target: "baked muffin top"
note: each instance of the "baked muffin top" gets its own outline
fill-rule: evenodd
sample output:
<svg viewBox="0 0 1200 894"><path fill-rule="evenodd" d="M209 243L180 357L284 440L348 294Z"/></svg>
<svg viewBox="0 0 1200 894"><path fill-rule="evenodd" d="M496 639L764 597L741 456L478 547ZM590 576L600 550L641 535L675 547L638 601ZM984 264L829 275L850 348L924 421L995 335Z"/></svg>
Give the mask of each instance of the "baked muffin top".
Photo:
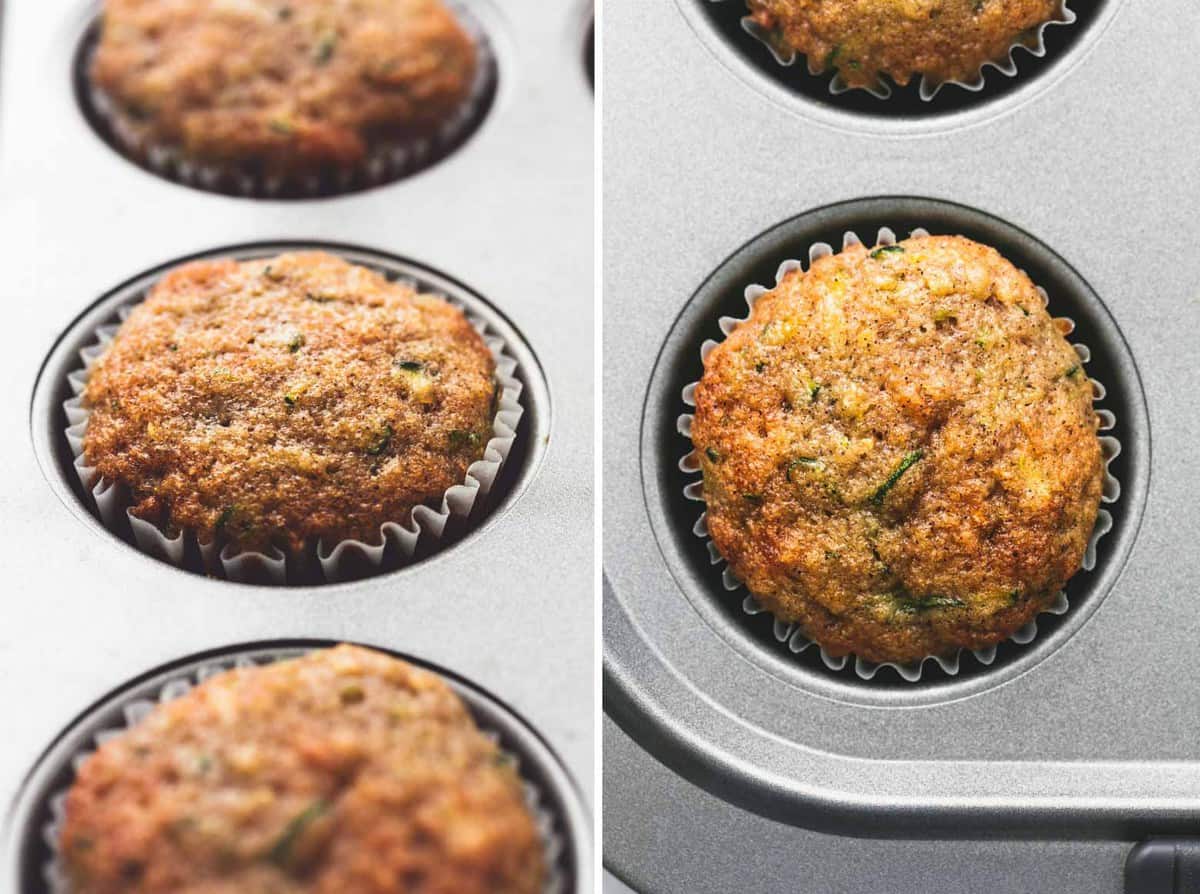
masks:
<svg viewBox="0 0 1200 894"><path fill-rule="evenodd" d="M1034 44L1038 27L1062 17L1062 0L825 0L747 0L753 19L763 28L770 42L778 48L806 55L812 69L836 69L850 87L871 88L884 73L902 86L921 74L936 84L952 81L973 82L983 64L1006 58L1015 43Z"/></svg>
<svg viewBox="0 0 1200 894"><path fill-rule="evenodd" d="M329 254L311 251L252 261L204 260L167 272L121 326L111 346L93 366L82 399L90 414L83 445L84 460L106 479L129 489L133 514L168 531L190 530L205 544L222 539L241 549L262 551L272 545L297 551L321 538L327 548L349 537L376 544L382 522L407 522L415 505L439 503L446 489L463 482L470 463L482 457L492 429L497 390L494 358L459 308Z"/></svg>
<svg viewBox="0 0 1200 894"><path fill-rule="evenodd" d="M145 720L107 742L83 763L67 798L61 851L75 894L331 894L350 891L369 894L541 894L545 853L515 770L496 745L479 732L460 700L439 677L369 649L342 646L270 665L227 671L153 711Z"/></svg>
<svg viewBox="0 0 1200 894"><path fill-rule="evenodd" d="M1095 523L1104 479L1091 382L1030 279L993 249L959 237L931 236L870 249L857 245L814 262L808 272L793 271L757 302L750 317L708 355L697 391L692 437L703 469L708 528L716 546L755 597L778 618L794 622L832 655L852 653L868 660L902 662L995 643L1007 638L1049 604L1080 565Z"/></svg>
<svg viewBox="0 0 1200 894"><path fill-rule="evenodd" d="M105 0L101 35L91 70L93 81L113 100L124 123L152 144L179 147L190 157L213 162L262 161L270 172L297 173L332 165L346 169L362 163L374 138L417 136L436 129L468 97L478 64L476 46L440 0Z"/></svg>

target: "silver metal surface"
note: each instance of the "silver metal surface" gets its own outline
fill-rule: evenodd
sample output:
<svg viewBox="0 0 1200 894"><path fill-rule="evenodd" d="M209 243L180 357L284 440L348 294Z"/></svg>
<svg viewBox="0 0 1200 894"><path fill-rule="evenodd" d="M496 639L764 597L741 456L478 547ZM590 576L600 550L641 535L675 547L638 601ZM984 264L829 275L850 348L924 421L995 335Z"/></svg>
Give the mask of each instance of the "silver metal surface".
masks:
<svg viewBox="0 0 1200 894"><path fill-rule="evenodd" d="M604 19L605 321L604 464L606 709L632 739L664 763L605 754L606 859L620 876L647 881L646 890L729 891L735 878L760 880L755 890L873 890L887 861L901 879L937 879L923 887L894 885L889 890L951 890L943 871L969 891L994 883L997 857L1017 859L1032 870L1038 854L1063 853L1031 839L1134 839L1146 834L1200 830L1200 783L1194 653L1200 512L1187 484L1197 469L1195 332L1200 325L1200 255L1188 249L1198 238L1200 116L1174 85L1200 75L1200 18L1187 0L1110 0L1062 64L987 104L948 115L897 120L845 113L792 96L748 69L709 29L702 0L610 1ZM1148 414L1145 512L1127 560L1096 610L1073 633L1014 672L980 673L966 686L912 698L852 696L837 686L808 685L739 650L695 608L674 577L652 525L657 458L645 455L652 374L676 319L711 274L743 244L797 214L842 200L889 195L929 196L981 209L1033 235L1079 272L1111 313L1137 365ZM1079 890L1103 890L1120 878L1115 846L1094 845L1104 859L1071 858ZM863 838L1030 838L993 847L964 842L899 846L799 832L803 827ZM796 885L811 864L840 866L825 885ZM736 864L772 871L736 875ZM750 817L731 804L779 821ZM681 784L681 774L708 791Z"/></svg>
<svg viewBox="0 0 1200 894"><path fill-rule="evenodd" d="M5 4L0 56L0 250L7 346L0 354L0 453L5 471L0 500L6 546L0 564L4 622L0 623L0 698L12 708L0 723L0 803L9 805L39 753L76 714L106 691L152 668L195 652L247 641L292 637L356 639L378 643L451 669L489 689L528 720L558 751L590 802L593 763L592 506L592 96L581 56L591 4L470 1L497 46L500 90L488 118L463 149L413 178L351 196L311 201L255 201L208 194L163 181L114 154L87 126L71 93L71 58L94 8L73 0L20 0ZM342 242L403 256L460 280L506 315L532 348L549 384L548 439L528 487L474 536L409 569L355 583L314 588L249 588L187 574L147 557L86 524L46 480L34 456L31 409L34 380L51 347L75 317L115 285L161 263L213 247L277 239Z"/></svg>
<svg viewBox="0 0 1200 894"><path fill-rule="evenodd" d="M1122 871L1129 844L1100 841L955 841L867 840L826 835L770 820L739 809L680 778L655 761L607 718L604 725L605 860L624 881L606 894L647 894L728 894L732 892L790 892L794 894L1100 894L1123 894ZM653 812L642 812L640 822L612 822L612 802L659 805Z"/></svg>

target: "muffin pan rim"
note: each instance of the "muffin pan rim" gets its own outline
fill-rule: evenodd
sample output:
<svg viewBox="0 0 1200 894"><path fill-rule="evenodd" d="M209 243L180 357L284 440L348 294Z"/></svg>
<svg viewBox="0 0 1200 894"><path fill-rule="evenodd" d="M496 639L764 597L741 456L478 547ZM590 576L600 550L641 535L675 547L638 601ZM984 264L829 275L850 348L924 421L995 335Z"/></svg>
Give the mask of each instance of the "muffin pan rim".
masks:
<svg viewBox="0 0 1200 894"><path fill-rule="evenodd" d="M434 291L469 297L466 306L502 333L509 351L517 357L525 387L520 399L525 412L510 463L484 502L483 514L467 522L467 531L418 559L352 580L293 585L269 585L223 580L219 583L264 590L329 593L355 589L371 579L394 579L412 572L483 536L516 505L540 472L546 453L545 436L552 430L554 417L551 387L537 355L519 328L481 292L434 267L379 249L321 239L266 239L206 249L162 262L129 278L102 293L60 331L38 370L30 402L29 418L34 452L46 483L73 515L95 534L132 550L141 560L196 576L194 569L178 568L150 555L108 528L89 505L70 467L70 457L62 452L65 445L61 400L67 372L78 366L78 349L94 342L95 329L114 316L117 310L172 269L195 260L224 257L247 259L298 250L326 250L353 263L413 275Z"/></svg>
<svg viewBox="0 0 1200 894"><path fill-rule="evenodd" d="M655 360L642 405L639 473L657 560L666 567L681 596L726 647L787 685L848 705L891 708L942 703L977 695L1024 674L1052 655L1089 621L1117 582L1139 535L1149 490L1151 441L1149 414L1142 379L1126 339L1106 305L1070 264L1035 236L993 214L958 203L913 196L867 196L813 208L772 225L734 250L698 285L671 324ZM962 218L966 225L989 226L1027 242L1079 283L1095 304L1088 316L1099 316L1103 325L1088 339L1094 358L1108 347L1117 351L1113 371L1102 378L1111 393L1119 383L1132 399L1131 411L1117 411L1118 432L1127 471L1118 475L1124 493L1112 507L1117 524L1098 544L1099 560L1095 571L1075 574L1091 578L1082 596L1071 596L1071 608L1051 630L1044 630L1014 655L944 681L908 683L899 688L883 688L873 681L853 680L799 666L797 657L785 655L786 648L767 649L749 634L746 620L729 621L711 588L698 584L705 572L687 552L694 547L691 523L681 527L669 505L682 499L681 488L673 488L679 456L687 451L686 442L675 430L675 422L683 407L675 381L675 368L690 363L701 342L689 337L698 330L716 331L717 303L730 287L711 293L724 271L751 263L750 258L779 263L786 259L762 244L800 238L793 229L810 234L834 227L867 231L901 217L922 223L922 212L929 218L940 212ZM1051 315L1065 314L1079 321L1079 315L1051 292ZM723 595L741 601L744 592Z"/></svg>
<svg viewBox="0 0 1200 894"><path fill-rule="evenodd" d="M880 112L861 112L839 107L838 96L817 100L779 82L771 72L780 66L756 39L754 44L764 57L755 61L735 46L710 17L711 13L705 8L715 3L739 3L743 0L674 0L681 15L709 55L744 84L777 107L825 126L852 133L907 137L945 133L977 126L1011 113L1054 87L1086 58L1125 4L1125 0L1100 0L1101 8L1095 11L1096 20L1089 25L1074 24L1063 26L1082 30L1069 47L1055 58L1041 59L1044 69L1030 74L1022 71L1018 54L1018 74L1006 80L1014 82L1002 95L980 101L972 97L964 108L944 112L928 111L918 115L889 114L885 108L888 100L879 101ZM986 80L996 79L1000 73L988 70ZM952 85L942 89L962 90ZM795 64L804 70L803 60Z"/></svg>
<svg viewBox="0 0 1200 894"><path fill-rule="evenodd" d="M334 640L302 637L240 643L214 647L179 657L147 670L112 687L69 720L39 754L22 779L5 815L8 863L3 872L16 891L33 894L19 885L33 878L36 890L42 889L40 872L45 860L38 857L45 846L39 839L49 807L47 799L61 790L54 781L74 774L67 764L80 750L95 747L91 737L105 726L101 718L119 710L120 705L143 698L153 698L168 679L191 674L209 662L247 657L262 665L346 643L372 649L438 675L460 696L477 722L485 716L496 729L525 761L532 759L544 787L540 792L544 802L551 802L561 839L569 850L559 858L569 872L564 891L580 890L582 879L590 875L591 827L580 786L552 744L528 719L483 685L437 663L393 649L352 639Z"/></svg>

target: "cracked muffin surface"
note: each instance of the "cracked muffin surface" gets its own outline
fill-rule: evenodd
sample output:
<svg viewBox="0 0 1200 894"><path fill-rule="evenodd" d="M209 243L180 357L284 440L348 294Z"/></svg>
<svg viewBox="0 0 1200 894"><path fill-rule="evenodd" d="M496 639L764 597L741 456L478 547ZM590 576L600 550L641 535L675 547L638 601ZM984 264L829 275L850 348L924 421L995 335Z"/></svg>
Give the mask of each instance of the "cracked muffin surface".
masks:
<svg viewBox="0 0 1200 894"><path fill-rule="evenodd" d="M325 166L346 169L362 164L375 142L430 134L455 114L469 96L479 62L476 45L442 0L105 0L100 37L89 75L112 103L121 127L149 146L177 148L189 159L215 163L255 163L269 175L311 174Z"/></svg>
<svg viewBox="0 0 1200 894"><path fill-rule="evenodd" d="M1014 44L1036 45L1037 30L1045 23L1064 20L1063 0L833 0L746 0L753 20L759 25L765 38L781 53L795 52L807 56L811 70L837 70L850 87L870 88L878 83L880 75L887 75L903 87L914 77L927 76L935 85L949 81L973 82L983 64L1006 59Z"/></svg>
<svg viewBox="0 0 1200 894"><path fill-rule="evenodd" d="M75 894L330 894L351 891L368 894L540 894L545 871L543 846L512 762L478 730L461 700L440 677L378 652L354 646L341 646L295 659L220 673L181 697L155 708L146 719L102 745L82 766L67 799L61 850Z"/></svg>
<svg viewBox="0 0 1200 894"><path fill-rule="evenodd" d="M105 479L128 490L132 514L170 533L192 531L204 545L216 541L244 550L301 550L321 540L327 547L349 538L377 544L384 522L407 524L417 505L439 506L446 489L464 482L470 464L485 455L499 394L493 354L460 309L372 270L318 251L247 261L223 259L192 262L166 273L121 325L113 342L92 367L82 398L90 414L83 441L83 460Z"/></svg>
<svg viewBox="0 0 1200 894"><path fill-rule="evenodd" d="M763 606L780 619L793 622L830 653L898 663L1000 643L1048 606L1079 567L1095 524L1104 480L1091 381L1033 283L995 250L960 237L930 236L870 249L858 244L792 272L756 302L750 317L708 354L697 390L692 437L702 472L709 534L731 568Z"/></svg>

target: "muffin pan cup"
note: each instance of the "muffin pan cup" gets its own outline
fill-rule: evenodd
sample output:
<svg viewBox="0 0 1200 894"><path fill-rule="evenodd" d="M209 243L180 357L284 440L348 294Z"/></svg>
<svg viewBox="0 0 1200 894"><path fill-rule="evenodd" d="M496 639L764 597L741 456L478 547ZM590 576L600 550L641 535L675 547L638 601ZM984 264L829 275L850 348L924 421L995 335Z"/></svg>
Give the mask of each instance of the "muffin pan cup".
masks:
<svg viewBox="0 0 1200 894"><path fill-rule="evenodd" d="M774 637L793 654L799 654L814 646L818 648L822 663L831 671L840 671L850 665L861 680L870 681L884 668L890 668L902 680L911 683L920 681L927 662L935 663L947 676L957 676L963 653L969 653L980 665L991 666L997 657L997 646L974 650L960 649L952 654L928 656L919 661L902 664L891 662L873 663L853 655L834 656L808 638L797 624L775 619ZM1120 484L1110 468L1121 451L1120 440L1104 433L1115 429L1117 421L1111 410L1097 407L1102 455L1104 459L1104 480L1097 520L1088 542L1080 574L1096 569L1098 543L1113 527L1113 515L1103 506L1115 503L1120 497ZM709 536L702 512L692 530L707 546L713 564L726 562ZM1012 642L1022 645L1032 642L1039 632L1035 618L1011 635ZM1070 608L1066 592L1062 591L1040 612L1063 616ZM702 466L693 449L679 460L679 469L686 474L698 475ZM776 274L775 285L779 285L788 273L809 268L799 260L788 259L781 262ZM729 567L723 567L722 585L731 595L745 587ZM757 300L769 290L764 286L752 284L744 288L748 316ZM689 500L704 503L703 479L688 483L682 495ZM808 250L809 264L834 252L829 243L814 243ZM742 602L742 611L749 617L767 612L750 593ZM899 240L891 229L884 227L879 229L872 245L893 245ZM690 441L693 415L687 411L678 417L678 433ZM718 321L721 333L728 337L746 318L723 317ZM1080 363L1086 370L1091 358L1091 350L1084 344L1073 344ZM691 382L682 391L683 404L694 408L694 392L699 382ZM1054 322L1068 335L1075 330L1075 322L1065 317L1057 317ZM843 233L842 249L862 243L855 231ZM1096 404L1102 402L1107 392L1101 382L1091 379ZM709 338L700 348L701 360L705 359L718 342ZM1036 286L1043 300L1053 311L1053 301L1041 287ZM928 236L928 231L918 227L910 232L911 237Z"/></svg>
<svg viewBox="0 0 1200 894"><path fill-rule="evenodd" d="M970 80L936 81L925 75L919 77L918 95L923 102L931 102L944 87L956 87L977 93L985 88L988 69L1010 78L1018 77L1017 57L1022 51L1039 58L1046 56L1045 32L1050 27L1074 25L1078 18L1070 8L1068 0L1062 0L1052 18L1012 44L1004 56L984 62ZM801 54L787 48L782 48L773 43L769 33L748 15L740 20L743 30L764 46L777 64L788 68L800 61ZM882 101L892 97L892 88L887 77L881 76L875 84L863 89ZM829 81L829 92L835 96L857 88L848 85L839 71ZM813 76L823 76L829 71L816 60L808 58L806 62L808 73ZM727 2L744 3L744 0L708 0L708 2Z"/></svg>
<svg viewBox="0 0 1200 894"><path fill-rule="evenodd" d="M44 758L45 786L29 792L25 805L30 830L43 817L40 835L30 832L22 843L28 868L41 858L41 878L50 894L73 894L60 854L61 831L66 818L66 797L79 768L105 742L143 721L156 706L179 698L210 677L235 668L259 666L304 655L318 646L286 645L245 646L189 660L151 675L150 679L123 687L74 723L61 743ZM567 894L590 868L577 862L586 852L580 837L587 834L578 795L568 781L556 755L510 710L479 687L431 668L443 676L472 713L481 732L498 744L520 774L526 801L543 842L547 875L542 894ZM24 891L31 884L27 868L19 883Z"/></svg>
<svg viewBox="0 0 1200 894"><path fill-rule="evenodd" d="M409 176L447 157L463 144L484 120L496 95L498 73L497 62L489 37L466 3L446 0L464 30L472 37L477 48L477 70L466 99L433 131L407 138L376 138L369 143L367 156L360 165L350 168L335 168L304 175L269 174L250 164L209 162L190 158L180 146L156 144L122 113L118 102L92 83L88 74L99 37L99 23L87 32L78 52L75 77L80 106L98 134L131 161L169 180L198 189L251 198L308 198L337 195L373 187Z"/></svg>
<svg viewBox="0 0 1200 894"><path fill-rule="evenodd" d="M296 555L274 546L271 552L238 551L229 544L198 542L195 532L179 531L173 535L131 513L128 489L103 478L86 461L83 451L90 411L82 398L92 367L108 350L120 324L103 325L94 332L95 340L79 353L83 365L66 376L73 396L63 403L63 412L70 425L63 432L74 459L72 466L105 526L115 531L127 524L142 551L180 567L188 567L198 553L204 569L233 581L281 584L318 574L326 581L346 580L365 571L377 572L384 567L390 548L406 561L411 561L419 548L433 550L446 534L459 532L485 504L516 442L524 408L520 400L523 388L518 360L510 354L503 338L489 327L486 320L449 296L440 296L461 309L484 340L495 361L497 386L501 389L492 424L493 434L480 458L469 466L464 482L447 489L438 504L415 506L410 518L382 523L375 544L350 538L330 545L320 541ZM379 269L425 293L438 294L411 277L398 276L383 265ZM153 286L148 286L131 304L123 304L116 312L121 323ZM262 249L233 253L240 259L263 256Z"/></svg>

